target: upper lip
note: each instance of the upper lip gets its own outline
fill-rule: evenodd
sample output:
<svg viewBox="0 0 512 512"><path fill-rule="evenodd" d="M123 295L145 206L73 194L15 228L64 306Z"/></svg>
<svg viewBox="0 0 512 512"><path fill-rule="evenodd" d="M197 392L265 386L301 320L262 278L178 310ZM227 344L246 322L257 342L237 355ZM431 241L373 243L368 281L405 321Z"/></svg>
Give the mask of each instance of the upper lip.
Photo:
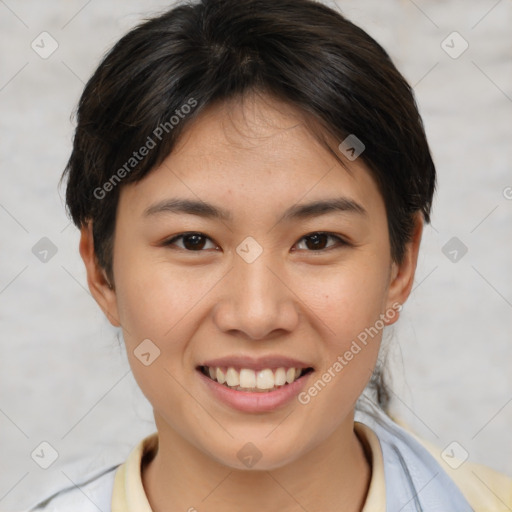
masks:
<svg viewBox="0 0 512 512"><path fill-rule="evenodd" d="M274 356L267 356L256 358L249 356L232 356L207 360L198 366L217 367L223 367L244 368L251 369L255 371L259 371L265 369L276 369L281 367L288 368L297 368L302 369L311 368L313 366L302 361L292 358L278 355Z"/></svg>

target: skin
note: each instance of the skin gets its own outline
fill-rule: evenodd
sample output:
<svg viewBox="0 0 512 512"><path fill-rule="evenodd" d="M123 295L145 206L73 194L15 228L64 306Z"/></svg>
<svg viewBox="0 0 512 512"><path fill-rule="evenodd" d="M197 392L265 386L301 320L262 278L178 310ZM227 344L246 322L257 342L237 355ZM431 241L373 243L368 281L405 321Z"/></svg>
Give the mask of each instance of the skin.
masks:
<svg viewBox="0 0 512 512"><path fill-rule="evenodd" d="M381 331L305 406L296 401L268 413L242 413L215 400L197 375L196 366L208 359L236 354L259 356L277 354L298 358L316 369L307 383L312 385L350 346L353 340L397 303L405 303L412 286L422 231L420 215L401 266L391 259L385 205L375 183L361 159L347 163L351 173L311 135L298 111L269 97L253 95L242 103L233 101L211 107L189 125L174 151L142 181L122 187L117 213L113 259L114 287L110 287L103 271L96 262L90 224L82 228L80 248L92 294L113 325L122 327L132 371L141 389L152 405L159 436L159 451L141 475L153 511L184 511L194 507L199 511L329 511L334 510L357 511L362 509L371 477L371 465L354 428L354 405L371 376L379 351ZM277 222L280 215L291 205L342 196L363 205L367 215L351 212L333 212L307 219ZM143 215L148 207L171 197L198 199L230 210L231 222L172 212ZM149 367L140 363L133 351L147 338L160 348L160 355ZM254 238L264 251L253 263L247 263L235 250L248 235ZM263 454L255 467L246 469L236 454L249 441ZM183 238L168 246L162 242L189 230L207 235L198 251ZM319 251L307 236L319 231L330 232L349 242L349 246L331 238L321 238ZM393 324L398 318L398 313L384 323Z"/></svg>

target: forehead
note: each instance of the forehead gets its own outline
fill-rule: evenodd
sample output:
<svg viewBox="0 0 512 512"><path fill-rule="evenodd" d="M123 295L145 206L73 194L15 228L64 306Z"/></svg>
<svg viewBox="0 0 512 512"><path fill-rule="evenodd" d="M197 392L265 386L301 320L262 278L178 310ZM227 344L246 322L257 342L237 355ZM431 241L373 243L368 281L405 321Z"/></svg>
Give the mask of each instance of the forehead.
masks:
<svg viewBox="0 0 512 512"><path fill-rule="evenodd" d="M251 95L210 106L189 124L171 153L158 168L154 169L140 182L123 187L120 200L141 212L150 204L176 196L211 202L227 207L240 207L249 213L257 208L261 211L275 207L282 209L292 203L343 196L364 205L365 210L377 209L382 213L384 205L373 178L360 158L350 163L340 154L338 159L311 133L314 128L301 112L289 105L267 96ZM332 141L332 148L336 151L336 141Z"/></svg>
<svg viewBox="0 0 512 512"><path fill-rule="evenodd" d="M234 164L240 161L245 162L240 167L242 172L244 168L257 169L259 175L305 166L300 164L306 156L308 161L315 161L315 169L326 169L334 163L332 157L314 136L309 125L311 120L296 108L267 95L253 93L209 106L188 128L178 142L169 160L186 159L206 161L212 160Z"/></svg>

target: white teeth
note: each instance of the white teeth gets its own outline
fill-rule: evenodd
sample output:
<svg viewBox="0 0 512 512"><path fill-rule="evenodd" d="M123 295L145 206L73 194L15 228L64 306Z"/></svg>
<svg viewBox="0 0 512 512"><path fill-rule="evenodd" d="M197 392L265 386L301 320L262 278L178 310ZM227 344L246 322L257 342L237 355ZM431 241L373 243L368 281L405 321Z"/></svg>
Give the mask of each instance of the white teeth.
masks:
<svg viewBox="0 0 512 512"><path fill-rule="evenodd" d="M254 371L250 369L243 369L240 371L239 386L245 388L252 388L256 387L256 376Z"/></svg>
<svg viewBox="0 0 512 512"><path fill-rule="evenodd" d="M282 367L276 370L275 375L275 385L277 386L281 386L285 384L286 382L286 369Z"/></svg>
<svg viewBox="0 0 512 512"><path fill-rule="evenodd" d="M240 379L239 374L234 368L230 367L227 371L226 376L226 382L228 386L232 387L239 386L240 384Z"/></svg>
<svg viewBox="0 0 512 512"><path fill-rule="evenodd" d="M251 369L242 368L238 371L232 367L227 368L213 367L205 367L206 372L211 379L234 389L246 391L265 391L274 390L284 385L292 383L299 378L302 373L302 368L286 368L282 367L278 368L274 371L271 369L264 369L257 372Z"/></svg>
<svg viewBox="0 0 512 512"><path fill-rule="evenodd" d="M224 373L221 368L217 368L216 370L216 380L221 384L224 384L226 381L226 377ZM213 378L215 379L214 377L211 378Z"/></svg>
<svg viewBox="0 0 512 512"><path fill-rule="evenodd" d="M275 379L272 370L268 369L265 369L258 372L257 376L256 387L260 389L272 389L275 384Z"/></svg>

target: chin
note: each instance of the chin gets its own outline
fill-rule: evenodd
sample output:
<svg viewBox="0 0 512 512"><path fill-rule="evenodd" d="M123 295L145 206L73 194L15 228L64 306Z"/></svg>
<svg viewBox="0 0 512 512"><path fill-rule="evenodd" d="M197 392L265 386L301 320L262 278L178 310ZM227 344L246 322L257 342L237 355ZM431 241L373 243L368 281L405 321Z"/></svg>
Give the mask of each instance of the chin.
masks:
<svg viewBox="0 0 512 512"><path fill-rule="evenodd" d="M209 456L219 463L231 469L250 471L267 471L279 469L295 462L299 455L297 442L284 443L284 439L276 438L271 442L267 439L262 438L261 441L255 440L254 441L246 440L242 441L238 439L230 440L229 444L222 444L217 450L213 447L206 451ZM288 440L293 440L294 436L287 436Z"/></svg>

